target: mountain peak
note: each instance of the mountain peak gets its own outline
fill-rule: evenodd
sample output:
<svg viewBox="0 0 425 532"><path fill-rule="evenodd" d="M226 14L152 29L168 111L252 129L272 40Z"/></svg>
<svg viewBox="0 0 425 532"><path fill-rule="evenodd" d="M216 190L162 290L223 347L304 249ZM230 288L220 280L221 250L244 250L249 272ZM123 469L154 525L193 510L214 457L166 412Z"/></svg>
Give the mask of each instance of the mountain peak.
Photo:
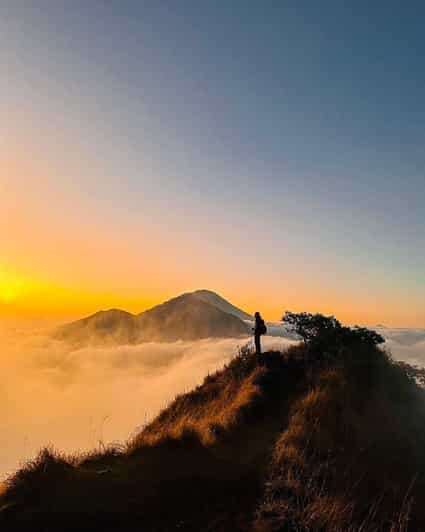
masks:
<svg viewBox="0 0 425 532"><path fill-rule="evenodd" d="M161 341L192 340L211 337L237 337L248 333L248 327L234 311L240 311L217 295L200 296L195 293L184 293L138 315L144 341Z"/></svg>
<svg viewBox="0 0 425 532"><path fill-rule="evenodd" d="M207 289L199 289L189 294L227 313L235 316L242 320L248 320L253 319L251 315L232 304L217 293L211 290Z"/></svg>

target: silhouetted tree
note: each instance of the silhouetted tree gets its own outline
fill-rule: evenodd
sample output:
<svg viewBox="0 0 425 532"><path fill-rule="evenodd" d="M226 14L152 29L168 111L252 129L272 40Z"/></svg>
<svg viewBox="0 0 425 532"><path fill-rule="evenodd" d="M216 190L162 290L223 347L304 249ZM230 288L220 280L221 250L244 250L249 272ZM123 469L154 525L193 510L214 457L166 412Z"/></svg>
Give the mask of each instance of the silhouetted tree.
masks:
<svg viewBox="0 0 425 532"><path fill-rule="evenodd" d="M359 327L356 325L355 327L350 329L346 327L344 328L349 330L352 337L363 344L368 344L366 345L375 346L384 343L385 339L381 335L375 331L364 327Z"/></svg>
<svg viewBox="0 0 425 532"><path fill-rule="evenodd" d="M385 339L375 331L362 327L356 326L352 328L343 325L333 316L325 316L321 314L297 313L286 311L282 319L283 322L288 325L289 330L301 338L309 352L314 352L315 356L319 358L323 358L334 357L343 352L348 347L356 346L373 347L385 342Z"/></svg>
<svg viewBox="0 0 425 532"><path fill-rule="evenodd" d="M321 314L312 314L304 312L300 313L295 313L288 311L286 311L282 319L283 322L289 325L289 329L294 333L303 339L304 343L307 344L324 335L330 332L333 334L337 329L341 328L340 323L333 316L327 317Z"/></svg>

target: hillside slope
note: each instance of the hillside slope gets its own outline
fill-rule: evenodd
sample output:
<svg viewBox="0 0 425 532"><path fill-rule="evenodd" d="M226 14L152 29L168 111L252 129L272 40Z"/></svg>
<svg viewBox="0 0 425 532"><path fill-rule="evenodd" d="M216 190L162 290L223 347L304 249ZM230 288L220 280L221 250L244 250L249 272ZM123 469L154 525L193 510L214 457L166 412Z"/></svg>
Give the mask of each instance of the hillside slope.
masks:
<svg viewBox="0 0 425 532"><path fill-rule="evenodd" d="M48 449L7 480L7 489L0 498L0 529L10 531L70 531L149 530L225 531L242 530L271 531L416 531L425 529L425 511L422 504L425 493L425 437L423 429L425 421L424 393L404 371L376 347L367 346L355 351L344 350L343 359L313 362L302 345L291 347L286 353L270 352L259 358L248 352L242 352L221 371L206 378L204 383L191 392L180 396L138 435L121 448L111 448L84 456L64 457Z"/></svg>

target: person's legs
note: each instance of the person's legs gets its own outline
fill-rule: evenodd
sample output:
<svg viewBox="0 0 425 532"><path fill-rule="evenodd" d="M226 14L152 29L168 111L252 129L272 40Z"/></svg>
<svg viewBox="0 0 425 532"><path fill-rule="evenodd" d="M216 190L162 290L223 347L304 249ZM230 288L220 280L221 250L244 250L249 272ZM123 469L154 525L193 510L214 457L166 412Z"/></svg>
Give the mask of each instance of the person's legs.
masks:
<svg viewBox="0 0 425 532"><path fill-rule="evenodd" d="M260 335L255 335L255 344L256 354L259 355L261 354L261 348Z"/></svg>

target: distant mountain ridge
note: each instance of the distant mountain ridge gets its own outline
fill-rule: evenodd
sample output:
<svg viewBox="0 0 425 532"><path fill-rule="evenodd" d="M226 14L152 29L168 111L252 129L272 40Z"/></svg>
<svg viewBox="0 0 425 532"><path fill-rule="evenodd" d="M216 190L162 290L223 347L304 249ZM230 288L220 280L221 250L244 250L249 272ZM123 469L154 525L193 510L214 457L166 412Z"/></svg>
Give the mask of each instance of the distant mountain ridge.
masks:
<svg viewBox="0 0 425 532"><path fill-rule="evenodd" d="M118 344L134 344L152 341L194 340L211 337L235 337L244 335L249 332L249 326L242 320L249 319L250 315L233 305L217 294L209 290L198 290L194 292L182 294L137 315L118 309L100 311L88 317L58 327L53 333L53 338L81 345Z"/></svg>
<svg viewBox="0 0 425 532"><path fill-rule="evenodd" d="M63 340L77 344L82 344L86 345L102 343L107 344L120 344L137 343L139 336L139 328L136 316L128 312L118 309L102 310L90 316L60 326L54 330L52 335L54 339Z"/></svg>

